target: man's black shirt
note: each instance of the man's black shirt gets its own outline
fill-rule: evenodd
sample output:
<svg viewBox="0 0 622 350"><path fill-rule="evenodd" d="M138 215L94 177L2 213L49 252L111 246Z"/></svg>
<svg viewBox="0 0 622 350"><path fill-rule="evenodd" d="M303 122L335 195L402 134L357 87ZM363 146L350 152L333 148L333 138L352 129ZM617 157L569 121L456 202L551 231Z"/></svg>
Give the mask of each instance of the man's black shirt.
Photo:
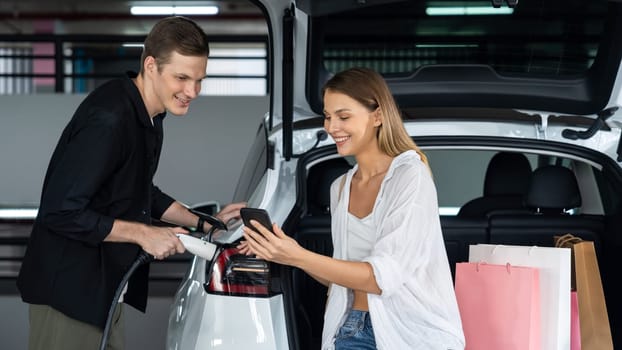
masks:
<svg viewBox="0 0 622 350"><path fill-rule="evenodd" d="M82 102L62 134L53 154L45 177L39 210L18 278L18 287L26 303L49 305L71 317L103 328L114 293L123 276L139 253L141 247L128 243L110 243L102 241L110 233L115 218L149 224L152 218L159 218L174 200L153 185L152 179L157 168L162 145L163 133L162 123L166 113L155 116L152 123L138 89L129 76L123 79L113 80L96 89ZM144 312L146 306L148 267L144 266L133 274L124 301Z"/></svg>

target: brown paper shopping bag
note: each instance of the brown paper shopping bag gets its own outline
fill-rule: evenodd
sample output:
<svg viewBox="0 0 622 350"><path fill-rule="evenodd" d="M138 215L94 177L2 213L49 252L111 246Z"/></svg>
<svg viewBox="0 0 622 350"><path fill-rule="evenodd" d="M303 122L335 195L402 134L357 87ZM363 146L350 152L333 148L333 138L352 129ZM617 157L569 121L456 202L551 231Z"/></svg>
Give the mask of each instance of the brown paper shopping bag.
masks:
<svg viewBox="0 0 622 350"><path fill-rule="evenodd" d="M572 236L566 235L560 237L556 237L556 245L562 247L570 247L573 252L573 278L577 293L579 308L579 319L581 339L581 350L613 350L613 345L611 331L605 301L598 263L593 242L589 241L583 241Z"/></svg>

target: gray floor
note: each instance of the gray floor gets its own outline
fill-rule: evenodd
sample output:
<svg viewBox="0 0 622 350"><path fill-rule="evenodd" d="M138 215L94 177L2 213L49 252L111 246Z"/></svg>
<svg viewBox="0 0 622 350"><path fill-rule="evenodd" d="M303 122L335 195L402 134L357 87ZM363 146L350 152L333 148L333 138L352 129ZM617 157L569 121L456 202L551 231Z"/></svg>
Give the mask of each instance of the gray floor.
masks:
<svg viewBox="0 0 622 350"><path fill-rule="evenodd" d="M130 307L126 307L126 349L147 349L154 350L165 349L165 341L169 309L173 297L150 297L146 313L144 314ZM28 305L23 303L18 295L0 295L0 341L2 349L15 350L27 350L28 323Z"/></svg>

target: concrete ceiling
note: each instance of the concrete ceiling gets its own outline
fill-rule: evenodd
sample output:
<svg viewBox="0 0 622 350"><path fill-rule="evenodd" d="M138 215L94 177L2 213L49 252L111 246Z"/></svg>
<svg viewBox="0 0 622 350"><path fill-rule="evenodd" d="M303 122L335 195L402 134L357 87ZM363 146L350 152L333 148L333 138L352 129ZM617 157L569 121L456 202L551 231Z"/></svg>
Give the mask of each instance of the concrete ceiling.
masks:
<svg viewBox="0 0 622 350"><path fill-rule="evenodd" d="M215 16L188 16L195 20L210 34L233 34L244 35L265 34L267 29L263 15L256 6L247 0L195 1L179 1L163 0L141 1L117 0L1 0L0 5L0 34L25 34L44 33L67 34L128 34L135 35L146 34L158 17L148 16L131 16L130 7L136 5L182 6L217 5L219 9L219 14Z"/></svg>

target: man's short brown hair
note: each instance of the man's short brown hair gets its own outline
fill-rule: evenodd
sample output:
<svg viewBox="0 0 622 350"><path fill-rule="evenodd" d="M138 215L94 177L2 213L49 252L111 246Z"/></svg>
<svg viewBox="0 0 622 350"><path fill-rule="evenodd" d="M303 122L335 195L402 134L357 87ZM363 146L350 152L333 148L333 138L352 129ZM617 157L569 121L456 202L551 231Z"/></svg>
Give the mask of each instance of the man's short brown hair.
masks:
<svg viewBox="0 0 622 350"><path fill-rule="evenodd" d="M157 22L151 30L144 42L144 46L141 58L141 75L143 71L143 64L147 56L151 56L155 58L159 70L162 65L168 63L173 52L186 56L203 56L207 57L209 54L209 45L206 33L193 21L185 17L179 16L171 16L163 19Z"/></svg>

